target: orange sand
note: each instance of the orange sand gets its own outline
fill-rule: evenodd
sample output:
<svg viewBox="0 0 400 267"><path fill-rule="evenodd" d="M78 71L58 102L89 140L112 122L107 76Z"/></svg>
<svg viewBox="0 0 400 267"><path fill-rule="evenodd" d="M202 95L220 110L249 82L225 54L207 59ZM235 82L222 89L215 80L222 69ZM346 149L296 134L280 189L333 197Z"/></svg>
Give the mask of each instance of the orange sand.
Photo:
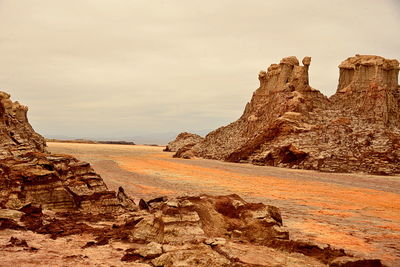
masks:
<svg viewBox="0 0 400 267"><path fill-rule="evenodd" d="M73 154L79 158L93 162L96 169L96 160L107 160L116 162L121 169L143 178L139 181L131 180L127 181L107 173L105 180L123 182L124 186L135 185L139 193L150 194L155 192L166 195L179 193L182 188L197 191L218 194L236 193L248 199L258 199L281 207L286 224L292 229L296 236L310 238L317 242L327 243L366 255L372 255L400 264L400 187L394 192L370 188L368 184L362 186L358 184L360 180L369 177L379 183L395 182L396 186L400 185L400 177L363 176L358 174L326 174L310 171L261 167L243 164L234 164L198 159L191 160L173 159L171 153L162 152L160 147L49 143L51 151ZM345 184L331 181L339 181L344 178L355 183ZM151 177L153 182L147 182L146 177ZM269 173L277 173L280 175L269 175ZM171 183L172 187L163 188ZM102 168L98 168L101 174Z"/></svg>

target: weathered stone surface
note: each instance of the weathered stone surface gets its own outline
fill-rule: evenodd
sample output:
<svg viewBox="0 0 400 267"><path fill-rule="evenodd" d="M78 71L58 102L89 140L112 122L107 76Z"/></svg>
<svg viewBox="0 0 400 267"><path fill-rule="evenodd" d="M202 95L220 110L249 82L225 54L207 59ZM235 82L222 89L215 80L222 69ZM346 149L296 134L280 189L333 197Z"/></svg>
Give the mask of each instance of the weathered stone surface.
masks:
<svg viewBox="0 0 400 267"><path fill-rule="evenodd" d="M169 142L164 151L175 152L185 147L186 150L190 148L194 145L203 140L204 138L196 134L189 133L185 132L183 132L178 135L174 141Z"/></svg>
<svg viewBox="0 0 400 267"><path fill-rule="evenodd" d="M0 219L11 219L19 221L22 216L24 213L20 211L16 210L8 209L0 209Z"/></svg>
<svg viewBox="0 0 400 267"><path fill-rule="evenodd" d="M150 243L143 247L136 250L134 252L141 256L149 259L157 257L163 253L162 250L162 245L158 243L154 242L150 242Z"/></svg>
<svg viewBox="0 0 400 267"><path fill-rule="evenodd" d="M86 254L85 250L116 246L112 253L118 254L121 249L115 244L122 243L126 249L120 260L131 262L135 264L146 264L150 263L156 266L280 266L285 263L289 266L326 266L331 263L335 264L347 262L365 263L370 262L380 264L379 260L354 259L343 250L333 249L328 246L320 247L311 243L290 240L288 234L281 236L282 229L280 220L275 220L270 213L270 207L263 204L248 203L236 195L222 196L213 196L204 195L193 197L180 197L170 200L163 197L155 208L118 213L93 215L82 210L78 212L58 213L44 211L39 207L28 205L20 209L23 214L21 218L22 226L15 228L9 223L9 229L28 229L32 232L49 235L54 240L69 236L68 242L70 249L75 243L82 244L82 237L92 236L94 241L88 241L81 249L80 254ZM280 218L279 210L273 209L273 216ZM21 214L6 215L11 218L18 218ZM168 205L169 201L178 203L172 207ZM0 240L3 234L0 230Z"/></svg>
<svg viewBox="0 0 400 267"><path fill-rule="evenodd" d="M340 257L336 259L329 264L330 267L381 267L382 265L380 261L379 260L369 259L363 259L345 256L344 257Z"/></svg>
<svg viewBox="0 0 400 267"><path fill-rule="evenodd" d="M155 259L151 261L154 266L163 266L167 267L182 266L191 266L206 267L213 266L220 267L225 266L223 267L231 266L231 261L226 258L222 255L216 252L209 247L205 245L199 244L200 245L193 246L189 249L185 250L179 250L166 253Z"/></svg>
<svg viewBox="0 0 400 267"><path fill-rule="evenodd" d="M299 253L291 253L282 251L278 251L272 248L264 246L256 246L247 244L235 243L230 242L224 246L218 247L216 250L220 253L228 256L228 258L233 259L237 262L238 266L251 266L266 267L277 266L294 267L301 266L318 267L327 266L322 262Z"/></svg>
<svg viewBox="0 0 400 267"><path fill-rule="evenodd" d="M336 108L345 111L348 117L354 116L363 119L365 124L375 124L386 127L389 131L393 128L400 128L400 92L398 83L399 63L397 60L390 60L378 56L366 55L357 55L342 62L339 66L340 72L339 83L337 93L330 98Z"/></svg>
<svg viewBox="0 0 400 267"><path fill-rule="evenodd" d="M150 242L162 243L164 238L164 224L159 215L160 214L154 215L146 214L148 215L141 216L137 219L138 223L134 227L130 235L130 240L133 242L139 242L143 243Z"/></svg>
<svg viewBox="0 0 400 267"><path fill-rule="evenodd" d="M362 172L374 174L400 174L400 89L398 82L399 62L376 56L357 55L346 60L340 64L339 85L336 94L328 98L309 85L308 70L311 61L309 57L304 58L302 67L295 57L284 58L279 64L272 64L267 70L259 73L260 87L255 91L251 100L246 106L243 114L237 121L209 133L204 139L189 147L184 147L175 156L184 158L193 156L237 162L249 162L254 164L293 168L310 169L332 172Z"/></svg>
<svg viewBox="0 0 400 267"><path fill-rule="evenodd" d="M157 205L149 205L150 210L143 210L141 214L131 213L135 221L139 221L128 233L136 238L131 238L132 242L151 240L149 244L133 249L127 249L124 260L140 262L150 262L156 266L284 266L326 266L338 258L349 255L342 250L334 249L327 246L321 247L312 243L290 240L287 230L283 227L280 212L276 207L253 203L248 203L236 195L220 196L201 195L192 197L162 198L157 199ZM116 240L125 236L120 232L115 232L111 237ZM129 220L116 229L122 229L132 224ZM141 238L137 239L139 233Z"/></svg>
<svg viewBox="0 0 400 267"><path fill-rule="evenodd" d="M10 95L4 92L0 91L0 160L5 155L14 155L24 151L37 151L44 152L46 144L44 138L35 132L28 121L27 116L28 107L22 105L18 102L11 102ZM12 148L18 145L18 151Z"/></svg>
<svg viewBox="0 0 400 267"><path fill-rule="evenodd" d="M34 152L30 152L14 157L3 158L0 164L0 171L1 175L0 184L0 207L5 208L18 208L28 203L40 204L45 208L62 211L80 209L103 211L109 209L118 209L121 205L113 191L109 191L100 176L94 172L88 163L81 162L74 158L62 155L51 155L46 153Z"/></svg>
<svg viewBox="0 0 400 267"><path fill-rule="evenodd" d="M125 209L132 210L137 210L138 208L135 204L135 202L125 193L124 189L120 186L118 189L117 196L117 198L120 203Z"/></svg>
<svg viewBox="0 0 400 267"><path fill-rule="evenodd" d="M17 210L7 209L0 209L0 230L5 229L23 229L23 225L21 221L21 219L24 214L24 213Z"/></svg>
<svg viewBox="0 0 400 267"><path fill-rule="evenodd" d="M102 212L120 209L122 205L129 205L127 199L121 199L121 205L114 192L108 190L101 177L93 171L89 163L82 162L70 156L46 153L44 137L34 132L26 117L28 108L10 100L10 95L0 91L0 208L17 209L29 203L41 205L45 208L61 211L80 209L96 212Z"/></svg>

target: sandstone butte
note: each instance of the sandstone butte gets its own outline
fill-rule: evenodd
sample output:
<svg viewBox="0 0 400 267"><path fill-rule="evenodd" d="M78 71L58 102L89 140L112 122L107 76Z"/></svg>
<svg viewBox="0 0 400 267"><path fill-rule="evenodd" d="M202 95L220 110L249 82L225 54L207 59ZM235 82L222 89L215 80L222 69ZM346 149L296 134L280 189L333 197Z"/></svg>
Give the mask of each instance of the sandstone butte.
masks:
<svg viewBox="0 0 400 267"><path fill-rule="evenodd" d="M254 92L251 100L246 106L242 116L235 122L210 132L205 138L185 140L191 135L179 135L176 140L169 143L166 150L176 151L175 157L189 158L194 156L236 162L246 162L258 165L266 165L291 168L308 169L329 172L357 172L384 175L400 174L400 87L398 83L399 61L371 55L356 55L345 60L339 66L340 74L337 92L329 98L310 86L308 72L311 61L311 57L305 57L300 65L297 57L287 57L282 59L279 64L273 64L265 71L259 73L260 87Z"/></svg>
<svg viewBox="0 0 400 267"><path fill-rule="evenodd" d="M161 197L145 201L141 199L137 205L120 187L118 192L108 190L102 178L94 172L89 163L82 162L71 156L47 153L44 139L32 129L27 119L27 107L11 101L8 94L0 92L0 247L1 266L25 266L40 265L63 266L124 266L128 261L131 266L313 266L383 266L380 260L351 255L342 249L302 240L291 240L278 208L260 203L248 203L237 195L219 196L199 195L201 196ZM297 68L296 73L304 72L305 68ZM292 65L283 65L290 69ZM252 110L251 103L247 109Z"/></svg>

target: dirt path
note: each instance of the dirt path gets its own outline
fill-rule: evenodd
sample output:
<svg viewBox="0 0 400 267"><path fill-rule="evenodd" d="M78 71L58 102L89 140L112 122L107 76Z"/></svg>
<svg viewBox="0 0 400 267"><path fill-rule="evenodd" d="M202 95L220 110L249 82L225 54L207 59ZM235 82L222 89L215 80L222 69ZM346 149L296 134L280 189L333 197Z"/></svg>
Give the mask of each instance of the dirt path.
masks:
<svg viewBox="0 0 400 267"><path fill-rule="evenodd" d="M296 238L308 238L320 243L328 243L365 256L383 258L386 264L393 266L400 266L400 177L388 177L352 174L330 174L311 171L284 169L272 167L264 167L200 159L185 160L172 158L172 153L162 152L162 147L112 145L57 143L48 143L50 152L71 154L82 160L90 162L97 172L101 174L108 186L114 190L121 184L128 193L135 197L148 199L159 195L190 194L206 193L211 194L225 194L236 193L249 200L278 206L282 210L284 222L290 229L292 236Z"/></svg>

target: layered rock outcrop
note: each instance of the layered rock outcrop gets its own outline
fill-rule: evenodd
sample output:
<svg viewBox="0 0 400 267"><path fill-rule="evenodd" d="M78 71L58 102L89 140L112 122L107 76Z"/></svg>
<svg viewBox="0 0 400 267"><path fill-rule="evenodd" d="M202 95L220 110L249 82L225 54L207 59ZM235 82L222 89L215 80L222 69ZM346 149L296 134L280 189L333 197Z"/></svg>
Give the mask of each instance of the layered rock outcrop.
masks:
<svg viewBox="0 0 400 267"><path fill-rule="evenodd" d="M9 155L17 155L26 151L33 151L44 152L46 144L44 138L35 132L28 121L27 116L28 107L22 105L17 102L11 101L9 94L0 91L0 158Z"/></svg>
<svg viewBox="0 0 400 267"><path fill-rule="evenodd" d="M304 58L301 67L296 57L283 58L279 64L272 64L267 72L261 71L259 75L260 87L255 91L251 100L246 106L243 114L237 121L209 133L204 139L177 156L184 157L186 155L237 162L249 162L254 164L318 170L332 172L362 172L376 174L400 174L400 91L398 83L399 61L390 60L377 56L357 55L342 62L339 66L340 70L339 85L336 93L328 98L309 85L308 71L311 57Z"/></svg>
<svg viewBox="0 0 400 267"><path fill-rule="evenodd" d="M94 172L88 163L80 161L70 156L46 153L44 138L33 130L27 119L27 112L28 108L10 100L10 95L0 91L0 208L17 209L28 204L38 204L45 208L62 211L81 209L89 211L99 211L120 209L121 205L113 191L109 191L100 176Z"/></svg>

